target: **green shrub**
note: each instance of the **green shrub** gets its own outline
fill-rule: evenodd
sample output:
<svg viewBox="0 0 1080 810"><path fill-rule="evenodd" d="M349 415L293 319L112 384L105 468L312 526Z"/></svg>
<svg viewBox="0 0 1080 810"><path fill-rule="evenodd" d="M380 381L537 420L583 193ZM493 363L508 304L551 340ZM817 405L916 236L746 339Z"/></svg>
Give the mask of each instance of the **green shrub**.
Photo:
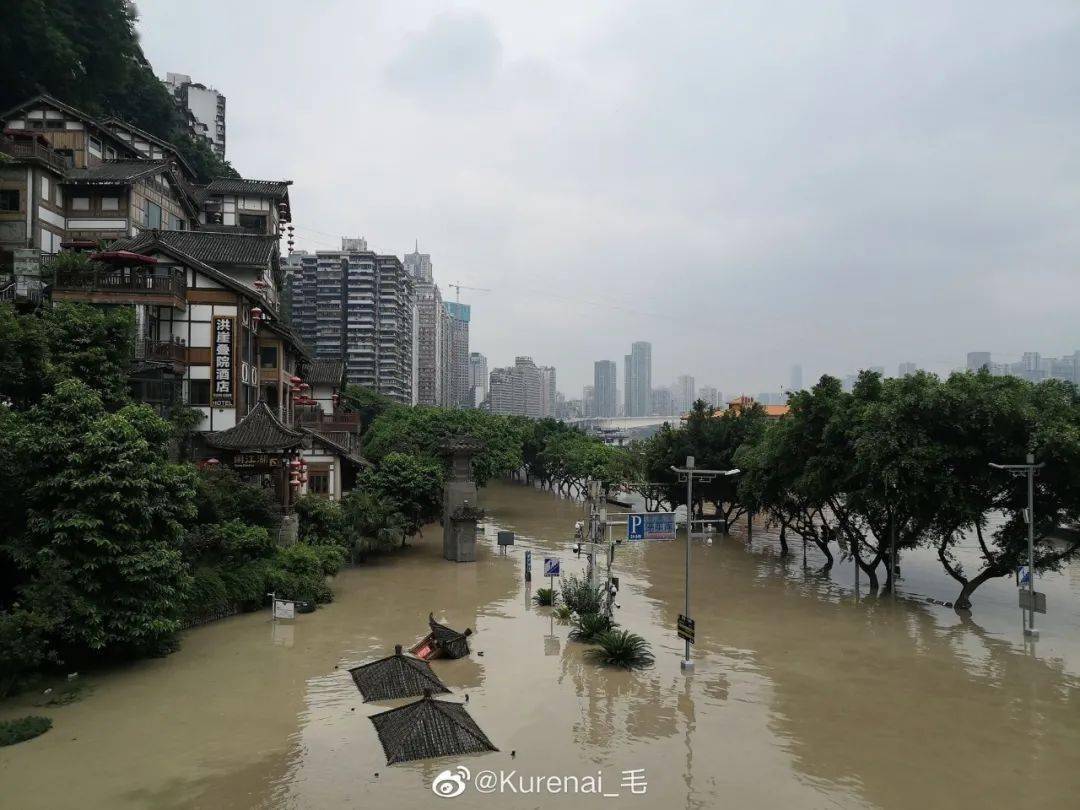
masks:
<svg viewBox="0 0 1080 810"><path fill-rule="evenodd" d="M16 689L22 681L34 671L53 659L54 655L46 640L47 633L51 628L50 622L40 615L16 607L9 611L0 611L0 699Z"/></svg>
<svg viewBox="0 0 1080 810"><path fill-rule="evenodd" d="M627 669L635 669L651 666L654 661L649 644L640 636L625 630L611 630L596 637L599 648L589 650L586 655L600 664Z"/></svg>
<svg viewBox="0 0 1080 810"><path fill-rule="evenodd" d="M569 606L563 604L559 604L554 607L552 614L556 620L562 623L569 623L573 618L573 613Z"/></svg>
<svg viewBox="0 0 1080 810"><path fill-rule="evenodd" d="M267 560L257 560L239 565L222 566L218 569L220 577L226 587L229 597L229 601L238 604L243 610L253 610L266 604L265 596L271 589L269 585L269 573L273 565Z"/></svg>
<svg viewBox="0 0 1080 810"><path fill-rule="evenodd" d="M229 591L219 569L214 567L201 566L193 572L192 582L188 597L189 615L209 612L225 607L231 603Z"/></svg>
<svg viewBox="0 0 1080 810"><path fill-rule="evenodd" d="M45 717L32 715L7 721L0 721L0 747L14 744L34 738L48 731L52 726L52 720Z"/></svg>
<svg viewBox="0 0 1080 810"><path fill-rule="evenodd" d="M572 640L588 643L596 642L600 636L612 630L615 624L610 618L602 614L594 614L580 615L574 622L574 628L570 631L569 636Z"/></svg>
<svg viewBox="0 0 1080 810"><path fill-rule="evenodd" d="M342 506L338 503L314 494L308 494L297 499L295 506L299 519L299 540L309 545L338 545L345 548L349 542L347 536Z"/></svg>
<svg viewBox="0 0 1080 810"><path fill-rule="evenodd" d="M543 587L544 588L539 588L533 598L533 601L540 606L553 606L556 600L556 593L553 588Z"/></svg>
<svg viewBox="0 0 1080 810"><path fill-rule="evenodd" d="M235 520L269 529L275 529L280 521L274 496L271 490L244 483L235 471L222 465L200 470L196 480L198 513L197 524L212 524Z"/></svg>
<svg viewBox="0 0 1080 810"><path fill-rule="evenodd" d="M598 584L592 584L586 579L571 575L562 579L561 584L562 600L572 611L580 616L600 613L602 609L603 597L603 586Z"/></svg>

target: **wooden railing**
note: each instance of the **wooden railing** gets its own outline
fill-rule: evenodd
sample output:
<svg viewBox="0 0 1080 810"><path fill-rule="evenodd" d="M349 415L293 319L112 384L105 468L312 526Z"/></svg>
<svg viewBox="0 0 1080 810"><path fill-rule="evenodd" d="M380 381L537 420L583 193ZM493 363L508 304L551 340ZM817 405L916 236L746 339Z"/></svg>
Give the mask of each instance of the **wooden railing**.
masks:
<svg viewBox="0 0 1080 810"><path fill-rule="evenodd" d="M160 341L149 338L142 338L136 345L136 358L142 360L180 364L186 364L187 358L185 345L177 340Z"/></svg>
<svg viewBox="0 0 1080 810"><path fill-rule="evenodd" d="M16 159L40 159L60 171L64 171L67 167L67 161L51 149L36 141L30 142L19 142L0 137L0 152Z"/></svg>
<svg viewBox="0 0 1080 810"><path fill-rule="evenodd" d="M181 300L185 299L186 284L183 272L180 268L172 268L165 272L143 269L74 271L70 270L57 270L52 289L60 291L77 291L158 295L170 295Z"/></svg>

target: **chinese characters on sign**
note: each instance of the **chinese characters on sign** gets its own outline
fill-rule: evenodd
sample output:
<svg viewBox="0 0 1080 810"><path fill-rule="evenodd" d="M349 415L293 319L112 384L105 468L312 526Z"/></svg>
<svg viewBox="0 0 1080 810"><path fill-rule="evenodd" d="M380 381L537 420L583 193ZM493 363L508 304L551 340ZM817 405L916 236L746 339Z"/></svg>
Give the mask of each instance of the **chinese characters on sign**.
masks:
<svg viewBox="0 0 1080 810"><path fill-rule="evenodd" d="M675 538L675 513L632 513L627 516L627 539L631 541L638 540L670 540Z"/></svg>
<svg viewBox="0 0 1080 810"><path fill-rule="evenodd" d="M212 403L214 407L233 407L233 330L234 318L227 316L215 316L214 321L213 346L213 380Z"/></svg>

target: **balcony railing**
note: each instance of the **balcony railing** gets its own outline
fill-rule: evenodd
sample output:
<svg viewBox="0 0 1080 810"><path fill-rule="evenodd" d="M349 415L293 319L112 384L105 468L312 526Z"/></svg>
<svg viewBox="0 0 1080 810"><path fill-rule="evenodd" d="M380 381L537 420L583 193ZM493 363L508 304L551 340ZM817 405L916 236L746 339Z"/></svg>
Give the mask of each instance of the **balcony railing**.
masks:
<svg viewBox="0 0 1080 810"><path fill-rule="evenodd" d="M184 365L187 361L186 345L178 340L161 341L148 338L143 338L136 343L136 359L155 362L170 363L177 365Z"/></svg>
<svg viewBox="0 0 1080 810"><path fill-rule="evenodd" d="M361 427L360 414L341 411L330 414L327 414L317 407L297 407L296 412L296 418L299 424L320 433L358 433Z"/></svg>
<svg viewBox="0 0 1080 810"><path fill-rule="evenodd" d="M40 159L57 170L64 171L67 167L67 161L62 157L58 155L50 148L36 141L28 142L22 142L12 141L5 138L0 138L0 152L19 160L30 159Z"/></svg>
<svg viewBox="0 0 1080 810"><path fill-rule="evenodd" d="M116 297L143 296L169 297L180 302L185 301L186 283L183 272L180 268L171 268L166 271L137 269L117 270L57 270L53 285L54 293L73 293L82 292Z"/></svg>

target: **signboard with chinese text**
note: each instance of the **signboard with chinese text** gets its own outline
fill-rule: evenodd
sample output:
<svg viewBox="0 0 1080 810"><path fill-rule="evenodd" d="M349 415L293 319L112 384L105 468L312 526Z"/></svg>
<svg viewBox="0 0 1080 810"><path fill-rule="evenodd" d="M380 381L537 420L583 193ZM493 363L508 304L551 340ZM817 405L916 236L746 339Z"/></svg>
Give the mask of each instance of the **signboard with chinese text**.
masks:
<svg viewBox="0 0 1080 810"><path fill-rule="evenodd" d="M212 395L212 406L221 408L234 406L233 389L233 334L235 319L230 316L215 316L213 320Z"/></svg>
<svg viewBox="0 0 1080 810"><path fill-rule="evenodd" d="M638 540L671 540L675 538L676 534L674 513L632 513L627 516L627 539L631 541Z"/></svg>

